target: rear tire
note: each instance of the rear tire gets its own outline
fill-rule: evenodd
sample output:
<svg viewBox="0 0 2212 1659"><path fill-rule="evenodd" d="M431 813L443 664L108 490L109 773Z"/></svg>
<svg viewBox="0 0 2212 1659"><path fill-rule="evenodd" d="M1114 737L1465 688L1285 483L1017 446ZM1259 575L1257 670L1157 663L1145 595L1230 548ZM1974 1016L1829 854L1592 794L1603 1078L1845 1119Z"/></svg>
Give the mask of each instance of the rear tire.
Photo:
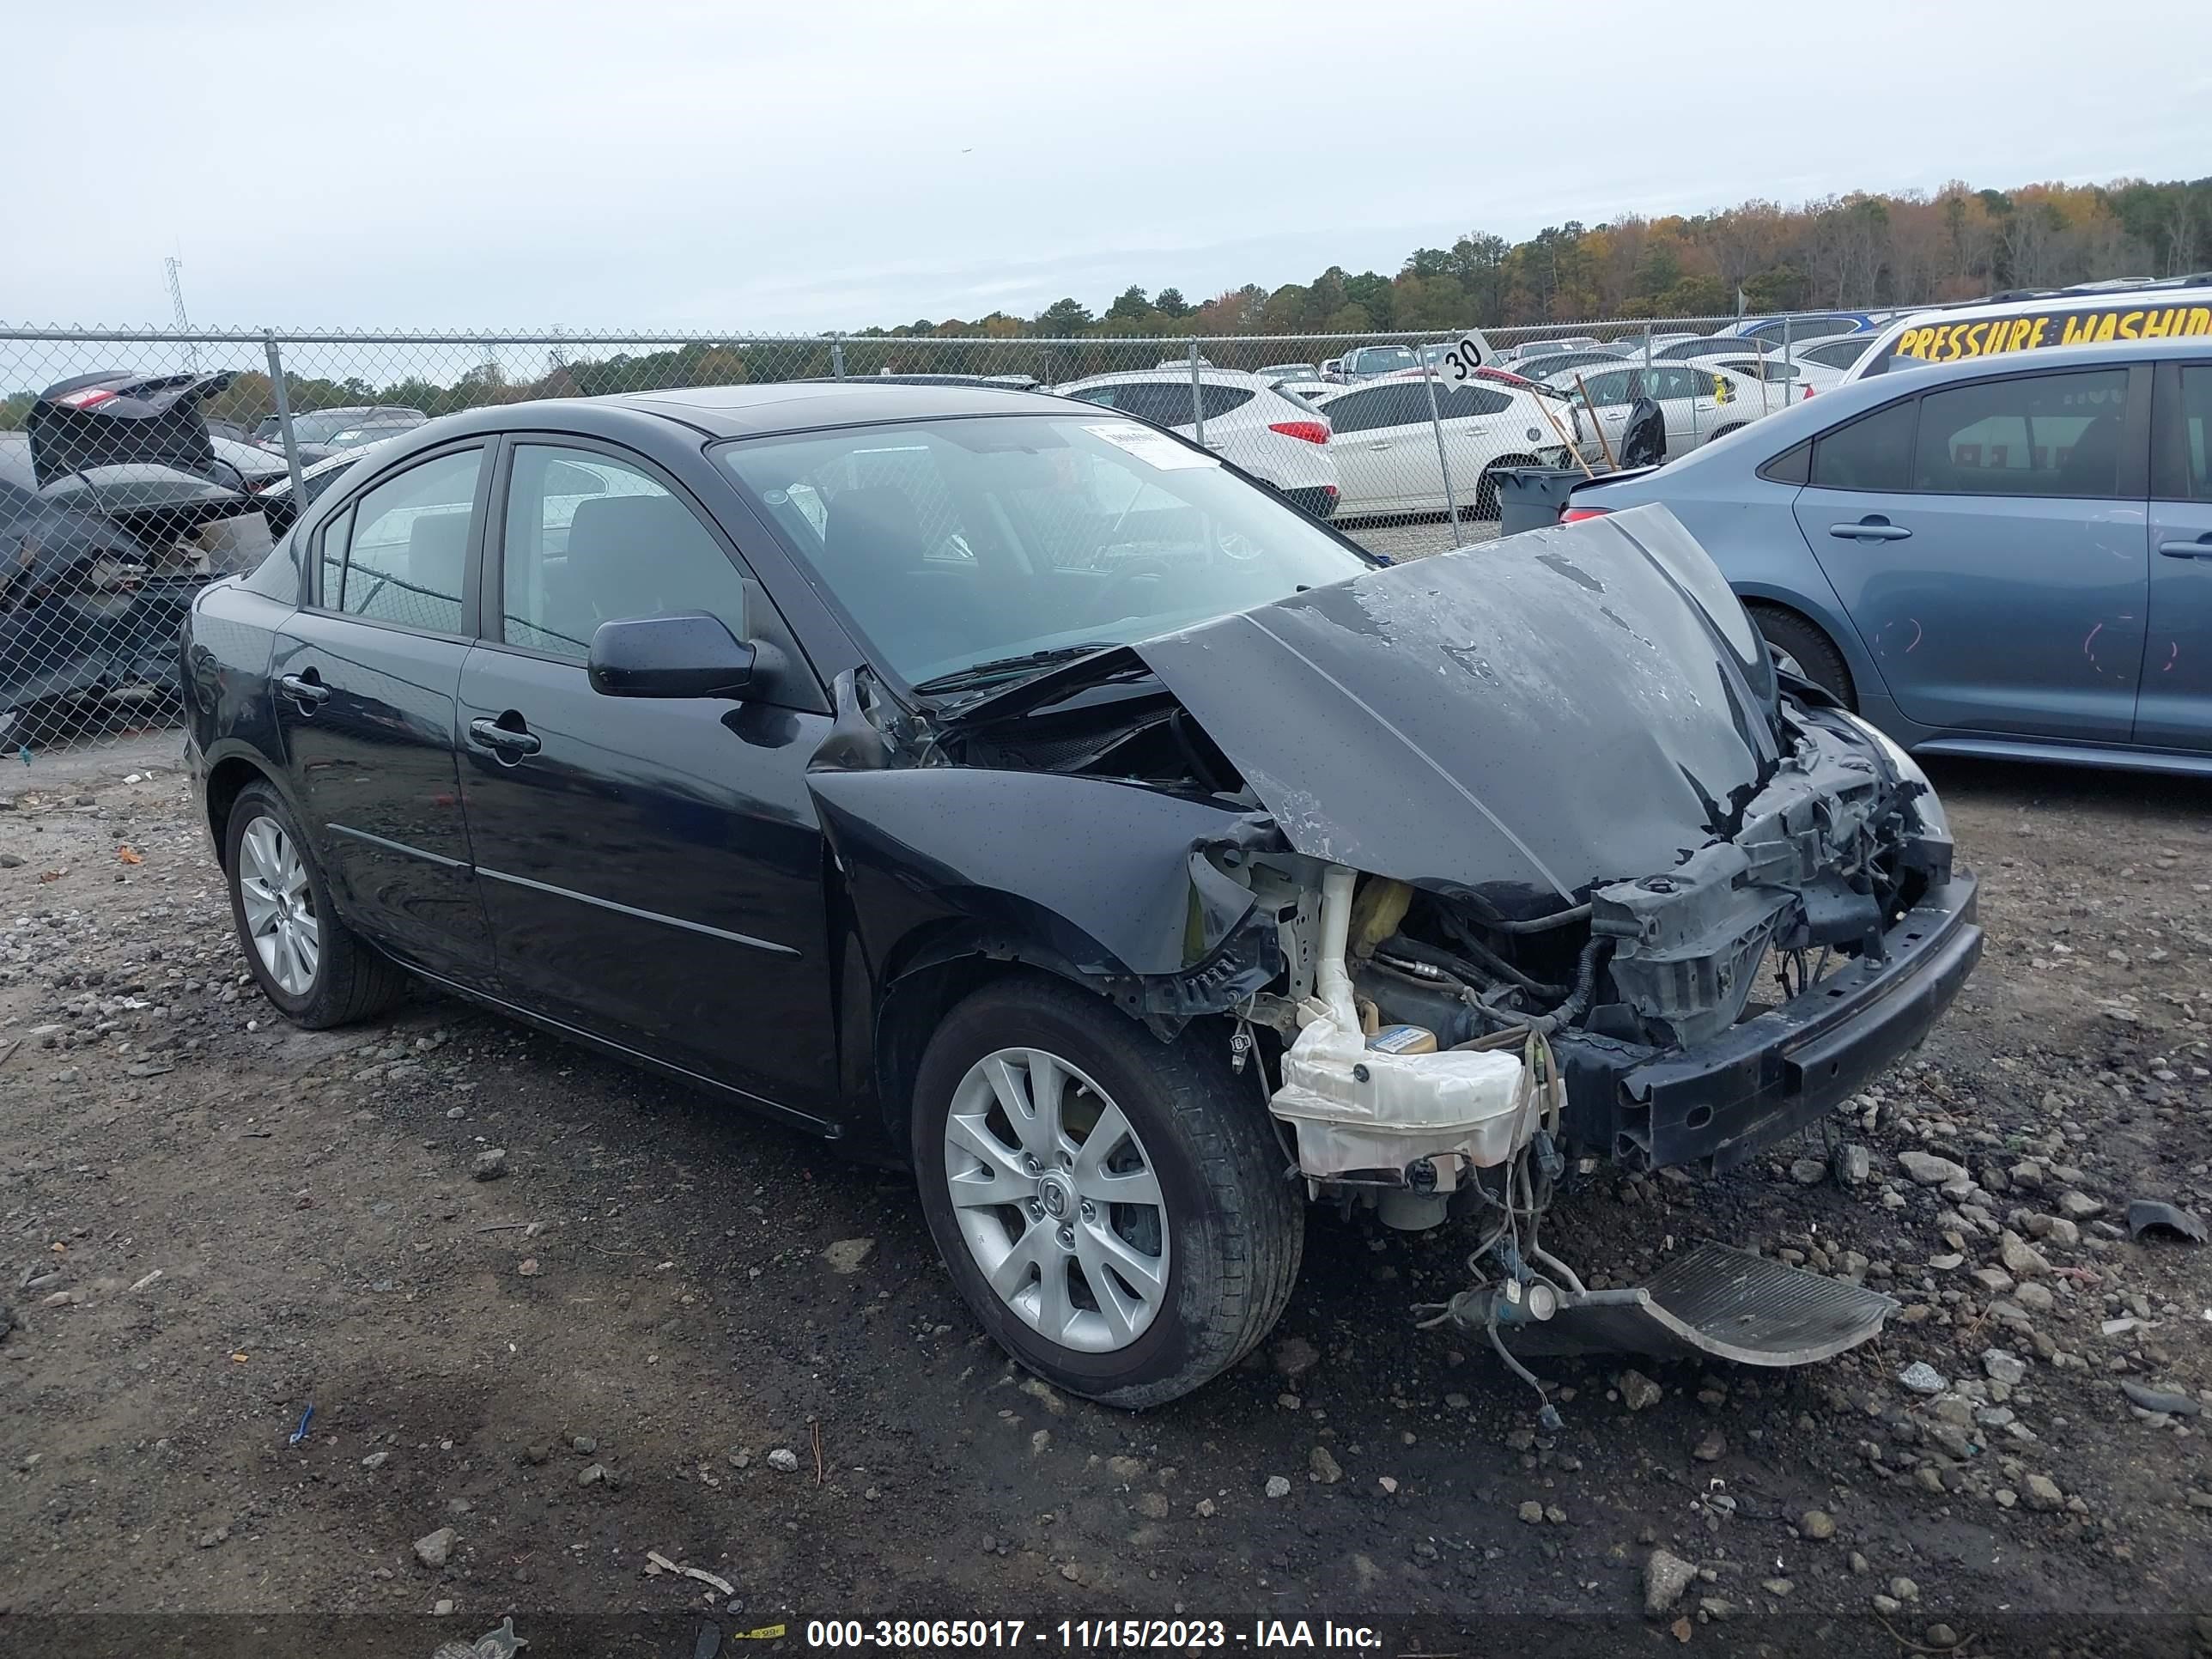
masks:
<svg viewBox="0 0 2212 1659"><path fill-rule="evenodd" d="M255 782L242 789L233 804L223 830L224 867L238 936L248 968L263 993L292 1023L313 1030L372 1018L396 1001L407 985L406 975L372 949L338 918L322 874L288 806L270 785Z"/></svg>
<svg viewBox="0 0 2212 1659"><path fill-rule="evenodd" d="M1795 659L1803 676L1834 696L1847 709L1857 709L1853 680L1842 654L1823 630L1800 615L1775 605L1754 604L1747 607L1758 629L1767 642Z"/></svg>
<svg viewBox="0 0 2212 1659"><path fill-rule="evenodd" d="M1709 443L1742 429L1743 422L1735 422L1719 428L1706 435L1700 442L1700 447L1705 443Z"/></svg>
<svg viewBox="0 0 2212 1659"><path fill-rule="evenodd" d="M1236 1362L1267 1335L1287 1304L1301 1259L1305 1203L1252 1082L1229 1073L1223 1043L1205 1043L1197 1030L1167 1045L1092 994L1039 975L992 983L953 1008L932 1039L916 1074L911 1139L923 1210L943 1260L980 1322L1023 1365L1064 1390L1126 1409L1158 1405L1193 1391Z"/></svg>

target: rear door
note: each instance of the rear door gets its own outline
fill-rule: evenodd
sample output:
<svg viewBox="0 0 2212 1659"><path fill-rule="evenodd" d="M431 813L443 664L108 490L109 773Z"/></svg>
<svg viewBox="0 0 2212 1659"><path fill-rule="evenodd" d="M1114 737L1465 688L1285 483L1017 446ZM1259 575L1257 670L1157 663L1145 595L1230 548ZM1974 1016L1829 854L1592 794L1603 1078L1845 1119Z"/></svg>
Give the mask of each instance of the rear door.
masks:
<svg viewBox="0 0 2212 1659"><path fill-rule="evenodd" d="M313 603L293 613L277 635L270 673L290 792L342 912L374 942L430 972L483 989L495 980L489 933L474 880L454 756L457 688L473 634L474 570L489 471L485 445L471 442L416 460L381 478L327 520L317 534Z"/></svg>
<svg viewBox="0 0 2212 1659"><path fill-rule="evenodd" d="M1323 408L1333 429L1332 443L1341 494L1340 514L1351 514L1442 508L1444 501L1426 391L1421 380L1383 381L1329 400Z"/></svg>
<svg viewBox="0 0 2212 1659"><path fill-rule="evenodd" d="M495 495L483 640L460 674L463 798L502 979L516 999L562 1022L684 1066L815 1120L834 1116L822 841L805 781L805 764L827 733L827 705L795 641L709 517L674 482L641 456L576 436L513 439ZM762 684L747 700L617 698L593 690L586 667L592 635L606 621L704 611L761 646Z"/></svg>
<svg viewBox="0 0 2212 1659"><path fill-rule="evenodd" d="M1814 444L1808 481L1795 507L1800 527L1906 717L1929 726L2100 742L2127 742L2132 730L2143 654L2148 581L2145 512L2148 370L2103 368L1988 376L1891 404L1823 434Z"/></svg>
<svg viewBox="0 0 2212 1659"><path fill-rule="evenodd" d="M2212 750L2212 356L2201 362L2160 363L2156 368L2149 516L2148 631L2134 736L2137 744Z"/></svg>
<svg viewBox="0 0 2212 1659"><path fill-rule="evenodd" d="M1451 465L1454 495L1460 505L1480 504L1484 511L1494 510L1494 501L1482 483L1485 471L1502 459L1523 455L1533 460L1533 449L1559 443L1557 437L1529 420L1513 396L1494 386L1480 385L1453 386L1438 382L1436 386L1437 406ZM1442 486L1440 478L1437 486L1440 504Z"/></svg>

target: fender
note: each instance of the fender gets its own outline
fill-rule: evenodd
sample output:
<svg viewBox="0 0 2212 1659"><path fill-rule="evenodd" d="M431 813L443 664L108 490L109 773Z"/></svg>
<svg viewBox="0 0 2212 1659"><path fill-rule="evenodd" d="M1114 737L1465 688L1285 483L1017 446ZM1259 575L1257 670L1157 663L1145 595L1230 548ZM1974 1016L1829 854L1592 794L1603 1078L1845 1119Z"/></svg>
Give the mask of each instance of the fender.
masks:
<svg viewBox="0 0 2212 1659"><path fill-rule="evenodd" d="M1094 777L939 766L848 771L816 767L808 781L875 985L965 953L1024 962L1091 985L1135 1013L1180 1018L1231 1006L1272 975L1273 920L1262 929L1268 945L1254 947L1254 894L1214 864L1271 832L1265 821L1229 807Z"/></svg>

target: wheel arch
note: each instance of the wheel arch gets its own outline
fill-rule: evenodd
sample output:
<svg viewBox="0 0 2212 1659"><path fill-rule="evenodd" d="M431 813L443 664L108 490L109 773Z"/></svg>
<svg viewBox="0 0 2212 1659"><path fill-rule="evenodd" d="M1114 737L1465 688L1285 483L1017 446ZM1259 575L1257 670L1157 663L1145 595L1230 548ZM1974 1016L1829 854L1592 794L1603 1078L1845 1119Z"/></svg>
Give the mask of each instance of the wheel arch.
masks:
<svg viewBox="0 0 2212 1659"><path fill-rule="evenodd" d="M221 756L209 763L203 793L207 827L213 842L218 866L228 872L226 836L228 823L240 795L254 782L267 784L298 817L298 810L277 775L252 751L241 748Z"/></svg>
<svg viewBox="0 0 2212 1659"><path fill-rule="evenodd" d="M969 923L921 932L904 941L877 981L872 1017L866 1024L873 1039L864 1054L848 1054L847 1078L873 1092L881 1127L894 1146L903 1148L913 1109L913 1085L929 1038L952 1007L983 987L1021 975L1062 981L1093 994L1164 1044L1172 1043L1194 1019L1220 1016L1281 970L1280 948L1272 919L1256 907L1206 958L1176 973L1142 974L1132 971L1064 918L1014 895L1000 895L988 930ZM1006 925L1026 914L1026 925Z"/></svg>
<svg viewBox="0 0 2212 1659"><path fill-rule="evenodd" d="M1863 704L1870 694L1887 695L1886 685L1856 629L1843 615L1812 600L1802 590L1763 581L1744 581L1731 584L1747 609L1754 612L1762 608L1780 612L1820 633L1839 653L1850 675L1856 699Z"/></svg>

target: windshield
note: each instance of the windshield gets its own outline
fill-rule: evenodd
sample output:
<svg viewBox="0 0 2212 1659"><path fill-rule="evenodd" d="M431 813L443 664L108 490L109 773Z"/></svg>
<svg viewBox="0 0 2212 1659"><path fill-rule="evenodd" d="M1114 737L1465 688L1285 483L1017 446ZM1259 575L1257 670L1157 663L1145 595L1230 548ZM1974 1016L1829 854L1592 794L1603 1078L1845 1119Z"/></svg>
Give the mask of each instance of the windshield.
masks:
<svg viewBox="0 0 2212 1659"><path fill-rule="evenodd" d="M1216 459L1152 428L1124 419L1051 415L974 417L734 441L715 453L866 637L875 663L909 685L1030 654L1135 641L1342 579L1370 568L1358 554L1285 502L1224 469Z"/></svg>
<svg viewBox="0 0 2212 1659"><path fill-rule="evenodd" d="M1357 370L1364 374L1388 373L1397 369L1418 366L1419 359L1410 348L1403 346L1362 348L1357 355Z"/></svg>

